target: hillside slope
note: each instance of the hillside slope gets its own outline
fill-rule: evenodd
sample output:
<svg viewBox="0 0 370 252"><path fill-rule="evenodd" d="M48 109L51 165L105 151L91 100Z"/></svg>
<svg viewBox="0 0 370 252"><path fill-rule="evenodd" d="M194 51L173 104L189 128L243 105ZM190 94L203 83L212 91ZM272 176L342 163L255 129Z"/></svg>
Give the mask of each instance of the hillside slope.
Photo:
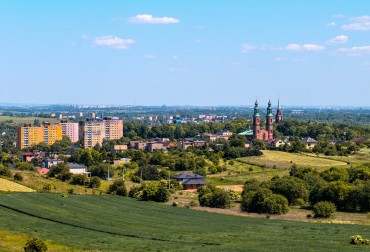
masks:
<svg viewBox="0 0 370 252"><path fill-rule="evenodd" d="M29 234L63 244L89 250L97 249L115 251L253 251L273 251L278 249L284 251L338 251L359 250L369 248L349 245L349 237L355 234L367 235L368 231L368 226L292 222L267 219L258 219L218 214L168 206L156 203L146 202L140 202L129 198L116 196L72 195L65 198L58 194L34 193L30 194L20 193L0 194L0 228Z"/></svg>
<svg viewBox="0 0 370 252"><path fill-rule="evenodd" d="M0 191L13 192L34 192L34 190L25 186L19 184L8 180L6 179L0 178Z"/></svg>

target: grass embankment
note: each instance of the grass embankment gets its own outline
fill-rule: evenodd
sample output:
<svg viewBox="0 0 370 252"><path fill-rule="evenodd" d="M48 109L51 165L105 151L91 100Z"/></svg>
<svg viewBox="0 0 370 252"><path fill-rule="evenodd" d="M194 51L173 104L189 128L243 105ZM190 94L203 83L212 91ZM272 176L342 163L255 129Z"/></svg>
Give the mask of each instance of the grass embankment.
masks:
<svg viewBox="0 0 370 252"><path fill-rule="evenodd" d="M11 192L34 192L34 190L25 186L19 184L8 180L6 179L0 178L0 191Z"/></svg>
<svg viewBox="0 0 370 252"><path fill-rule="evenodd" d="M49 178L39 175L38 173L25 171L20 171L23 177L23 181L17 182L23 185L36 191L43 191L45 187L51 186L49 192L58 193L66 192L69 190L73 189L73 193L78 194L99 194L102 189L93 189L82 186L69 184L68 182L64 182L54 178Z"/></svg>
<svg viewBox="0 0 370 252"><path fill-rule="evenodd" d="M280 250L285 251L345 251L369 249L365 247L349 245L349 237L355 234L366 236L368 230L368 226L337 224L309 223L251 218L218 214L181 208L177 208L149 202L140 202L129 198L114 196L74 195L64 198L57 194L34 194L15 193L0 195L0 228L39 237L53 242L88 250L131 251L266 251Z"/></svg>

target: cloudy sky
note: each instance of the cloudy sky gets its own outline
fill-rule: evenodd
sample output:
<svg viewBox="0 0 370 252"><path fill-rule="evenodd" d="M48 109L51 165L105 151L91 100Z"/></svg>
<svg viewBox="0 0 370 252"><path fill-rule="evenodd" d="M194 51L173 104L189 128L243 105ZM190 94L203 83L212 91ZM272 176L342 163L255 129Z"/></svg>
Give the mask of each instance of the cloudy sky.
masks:
<svg viewBox="0 0 370 252"><path fill-rule="evenodd" d="M279 96L284 105L341 105L370 106L370 2L366 0L347 1L343 0L280 1L266 0L256 1L236 0L232 1L196 0L163 1L159 0L125 0L33 1L1 0L0 5L0 103L40 103L170 105L251 105L257 97L262 104L270 98L275 104Z"/></svg>

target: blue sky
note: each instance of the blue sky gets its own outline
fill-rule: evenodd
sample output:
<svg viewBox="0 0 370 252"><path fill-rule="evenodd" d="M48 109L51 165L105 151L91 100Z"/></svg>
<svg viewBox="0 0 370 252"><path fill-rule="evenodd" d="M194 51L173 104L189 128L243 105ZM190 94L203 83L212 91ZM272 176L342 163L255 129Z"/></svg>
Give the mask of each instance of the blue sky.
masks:
<svg viewBox="0 0 370 252"><path fill-rule="evenodd" d="M176 105L250 105L257 98L263 105L270 98L275 105L279 96L283 105L339 105L370 106L370 4L369 0L305 1L248 1L244 0L224 1L196 0L170 1L157 0L109 1L91 0L81 1L33 1L1 0L0 5L0 102L33 103Z"/></svg>

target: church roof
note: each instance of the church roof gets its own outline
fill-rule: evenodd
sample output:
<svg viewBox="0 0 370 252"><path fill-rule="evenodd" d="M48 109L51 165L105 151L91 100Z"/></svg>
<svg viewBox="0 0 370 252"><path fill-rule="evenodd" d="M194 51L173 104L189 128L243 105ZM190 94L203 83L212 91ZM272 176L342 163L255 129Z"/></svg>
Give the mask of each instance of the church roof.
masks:
<svg viewBox="0 0 370 252"><path fill-rule="evenodd" d="M238 135L242 135L249 136L253 135L253 130L249 129L245 131L238 134Z"/></svg>

